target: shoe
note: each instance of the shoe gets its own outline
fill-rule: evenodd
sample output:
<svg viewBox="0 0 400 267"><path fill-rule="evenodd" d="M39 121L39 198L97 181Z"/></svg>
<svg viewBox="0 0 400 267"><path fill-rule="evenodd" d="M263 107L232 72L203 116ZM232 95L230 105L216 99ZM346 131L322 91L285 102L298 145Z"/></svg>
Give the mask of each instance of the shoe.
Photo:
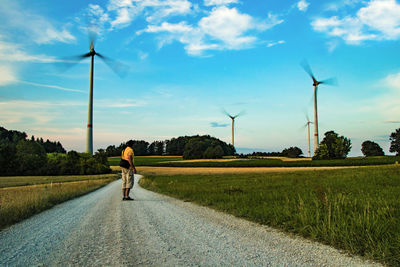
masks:
<svg viewBox="0 0 400 267"><path fill-rule="evenodd" d="M135 200L134 199L128 196L128 197L125 198L125 200L131 201Z"/></svg>
<svg viewBox="0 0 400 267"><path fill-rule="evenodd" d="M126 197L124 197L123 196L122 201L125 201L126 199Z"/></svg>

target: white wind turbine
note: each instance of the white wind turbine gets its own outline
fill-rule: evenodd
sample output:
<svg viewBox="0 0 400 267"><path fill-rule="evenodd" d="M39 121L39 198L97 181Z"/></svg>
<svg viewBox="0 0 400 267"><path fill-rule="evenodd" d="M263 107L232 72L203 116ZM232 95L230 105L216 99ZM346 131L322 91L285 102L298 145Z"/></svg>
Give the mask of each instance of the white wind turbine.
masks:
<svg viewBox="0 0 400 267"><path fill-rule="evenodd" d="M91 58L90 70L89 93L88 116L87 126L86 143L86 150L85 148L86 153L93 154L93 93L94 71L94 57L97 56L103 60L114 72L122 78L126 74L127 66L119 62L109 58L95 51L94 45L96 38L96 32L90 29L89 26L90 49L88 53L82 55L71 57L74 60L69 62L76 63L86 58ZM69 67L73 64L69 63L66 67ZM93 29L93 25L91 28Z"/></svg>
<svg viewBox="0 0 400 267"><path fill-rule="evenodd" d="M305 71L309 74L313 81L314 93L314 144L314 153L315 153L319 145L318 128L318 124L317 105L317 93L318 85L322 84L331 85L337 85L337 80L336 78L332 78L320 81L317 80L312 72L312 71L307 61L303 60L301 63L301 65Z"/></svg>
<svg viewBox="0 0 400 267"><path fill-rule="evenodd" d="M236 118L240 116L244 115L244 113L246 112L242 111L239 113L235 115L232 115L227 112L228 111L223 110L224 113L230 118L231 118L232 122L232 145L234 148L234 123Z"/></svg>

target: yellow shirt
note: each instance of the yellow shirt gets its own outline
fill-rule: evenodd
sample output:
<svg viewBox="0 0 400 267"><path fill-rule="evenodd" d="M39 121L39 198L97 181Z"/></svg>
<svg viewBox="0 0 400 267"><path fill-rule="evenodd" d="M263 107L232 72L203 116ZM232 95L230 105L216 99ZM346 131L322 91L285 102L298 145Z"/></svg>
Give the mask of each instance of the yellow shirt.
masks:
<svg viewBox="0 0 400 267"><path fill-rule="evenodd" d="M133 165L134 163L134 153L132 148L130 147L126 147L123 151L121 155L122 159L129 161L129 158L133 159L132 160Z"/></svg>

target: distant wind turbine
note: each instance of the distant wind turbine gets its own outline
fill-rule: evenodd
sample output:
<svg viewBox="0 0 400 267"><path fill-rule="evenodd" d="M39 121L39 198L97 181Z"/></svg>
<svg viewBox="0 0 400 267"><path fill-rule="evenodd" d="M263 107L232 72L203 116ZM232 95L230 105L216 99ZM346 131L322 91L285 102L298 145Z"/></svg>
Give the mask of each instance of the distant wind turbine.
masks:
<svg viewBox="0 0 400 267"><path fill-rule="evenodd" d="M308 157L311 157L310 140L310 124L312 124L314 123L310 121L308 115L306 115L307 123L303 126L304 128L307 127L308 131Z"/></svg>
<svg viewBox="0 0 400 267"><path fill-rule="evenodd" d="M303 60L301 63L301 65L305 71L309 74L313 81L314 93L314 140L314 153L315 153L319 145L318 128L318 124L317 105L317 93L318 85L322 84L331 85L337 85L337 80L336 78L332 78L320 81L317 80L312 72L312 71L307 61Z"/></svg>
<svg viewBox="0 0 400 267"><path fill-rule="evenodd" d="M93 89L94 61L94 57L97 56L103 60L114 72L122 78L126 72L127 66L119 62L106 57L95 51L94 45L96 34L94 31L89 30L90 46L90 51L87 53L79 56L71 57L76 60L72 63L76 63L86 58L91 58L90 73L89 93L88 116L87 128L86 143L86 153L93 154Z"/></svg>
<svg viewBox="0 0 400 267"><path fill-rule="evenodd" d="M244 113L246 112L242 111L234 116L228 113L227 111L223 110L223 111L227 116L231 118L232 122L232 145L234 148L234 123L236 118L240 116L244 115Z"/></svg>

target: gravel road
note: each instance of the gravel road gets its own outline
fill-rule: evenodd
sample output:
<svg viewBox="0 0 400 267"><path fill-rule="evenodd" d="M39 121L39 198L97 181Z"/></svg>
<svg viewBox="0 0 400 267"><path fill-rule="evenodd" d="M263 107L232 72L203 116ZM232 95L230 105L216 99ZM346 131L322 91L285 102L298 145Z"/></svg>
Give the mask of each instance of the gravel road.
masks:
<svg viewBox="0 0 400 267"><path fill-rule="evenodd" d="M64 203L0 232L0 266L52 266L56 265L103 266L135 266L139 265L150 266L379 266L356 257L347 256L330 247L298 238L294 238L272 229L252 223L209 209L144 190L136 184L131 194L136 201L121 201L121 179L92 193Z"/></svg>

